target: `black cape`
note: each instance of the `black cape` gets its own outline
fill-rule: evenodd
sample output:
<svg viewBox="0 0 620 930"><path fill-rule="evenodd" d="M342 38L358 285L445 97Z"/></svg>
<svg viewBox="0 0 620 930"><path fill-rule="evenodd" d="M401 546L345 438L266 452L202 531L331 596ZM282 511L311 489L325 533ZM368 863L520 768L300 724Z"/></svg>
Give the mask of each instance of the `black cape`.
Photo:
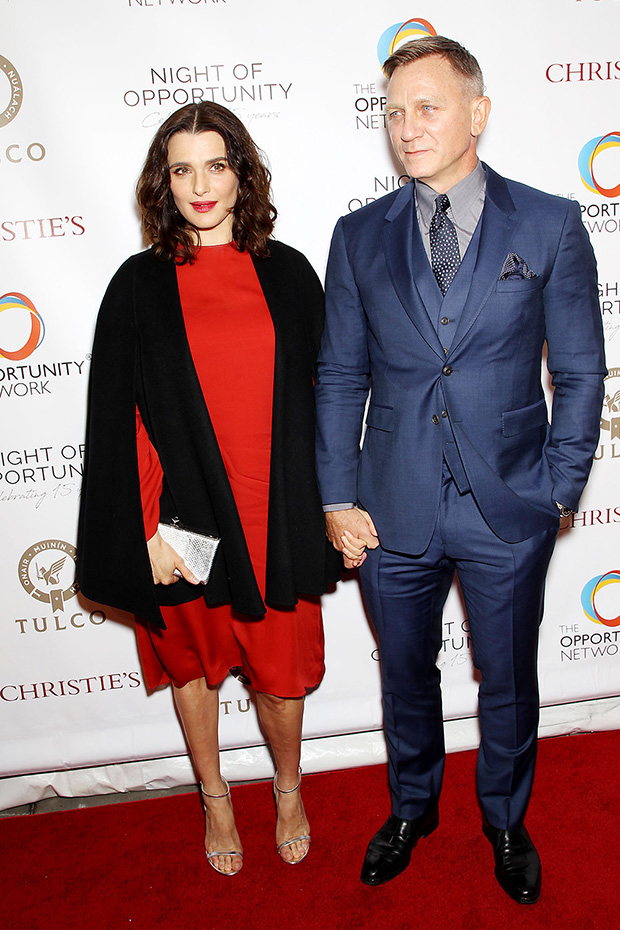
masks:
<svg viewBox="0 0 620 930"><path fill-rule="evenodd" d="M159 606L183 603L203 596L209 606L229 602L236 611L258 618L266 611L252 567L236 506L187 342L174 262L158 260L151 249L131 257L121 266L108 287L98 316L91 365L86 449L78 532L77 578L81 591L92 600L131 611L159 627L165 627ZM320 595L340 576L341 558L326 539L314 463L315 425L313 379L323 322L323 289L305 256L280 242L270 241L270 257L252 260L272 317L275 333L275 361L265 603L278 607L294 607L300 594ZM171 586L153 585L141 508L136 441L136 403L162 465L164 478L159 519L169 523L176 516L187 528L222 538L208 584L196 587L182 580Z"/></svg>

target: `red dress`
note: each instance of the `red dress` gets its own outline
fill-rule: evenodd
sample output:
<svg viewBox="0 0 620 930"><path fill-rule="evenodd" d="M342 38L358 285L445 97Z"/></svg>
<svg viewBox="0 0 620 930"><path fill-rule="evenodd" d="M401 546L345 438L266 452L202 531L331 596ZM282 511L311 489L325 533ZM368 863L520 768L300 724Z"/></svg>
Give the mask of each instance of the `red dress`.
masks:
<svg viewBox="0 0 620 930"><path fill-rule="evenodd" d="M275 341L272 320L249 253L239 252L230 245L203 247L195 264L177 266L177 278L189 346L239 513L257 582L263 596L265 592L268 506ZM240 666L256 690L284 697L300 697L320 683L324 673L324 641L319 598L301 598L294 609L280 610L268 607L264 618L251 618L234 612L229 605L209 608L201 598L175 607L161 607L167 630L160 630L138 624L138 644L147 686L153 688L170 680L178 687L203 676L210 685L218 685L232 667ZM160 463L138 415L137 437L141 490L147 540L156 532L162 473Z"/></svg>

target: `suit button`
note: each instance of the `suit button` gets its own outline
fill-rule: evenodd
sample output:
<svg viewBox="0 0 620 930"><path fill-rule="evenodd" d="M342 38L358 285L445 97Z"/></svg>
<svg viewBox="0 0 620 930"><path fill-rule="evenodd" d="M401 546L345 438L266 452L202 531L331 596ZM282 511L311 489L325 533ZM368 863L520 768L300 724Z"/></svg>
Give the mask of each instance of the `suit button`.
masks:
<svg viewBox="0 0 620 930"><path fill-rule="evenodd" d="M453 372L453 370L451 366L447 365L443 367L442 372L445 376L450 376Z"/></svg>
<svg viewBox="0 0 620 930"><path fill-rule="evenodd" d="M436 425L439 424L440 421L438 416L437 414L433 414L431 420L432 418L432 422Z"/></svg>
<svg viewBox="0 0 620 930"><path fill-rule="evenodd" d="M450 321L448 317L442 317L440 321L442 325L447 325Z"/></svg>
<svg viewBox="0 0 620 930"><path fill-rule="evenodd" d="M444 418L446 418L448 417L448 413L447 410L442 410L441 412L441 416Z"/></svg>

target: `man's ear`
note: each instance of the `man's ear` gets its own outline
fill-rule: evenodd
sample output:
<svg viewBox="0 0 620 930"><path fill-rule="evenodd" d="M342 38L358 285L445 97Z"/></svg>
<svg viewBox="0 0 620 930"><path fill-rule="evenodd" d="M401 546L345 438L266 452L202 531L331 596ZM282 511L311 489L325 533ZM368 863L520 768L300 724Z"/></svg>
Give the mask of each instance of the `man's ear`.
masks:
<svg viewBox="0 0 620 930"><path fill-rule="evenodd" d="M472 115L471 130L472 136L477 137L482 133L486 125L491 109L491 100L486 96L482 96L474 99L472 103Z"/></svg>

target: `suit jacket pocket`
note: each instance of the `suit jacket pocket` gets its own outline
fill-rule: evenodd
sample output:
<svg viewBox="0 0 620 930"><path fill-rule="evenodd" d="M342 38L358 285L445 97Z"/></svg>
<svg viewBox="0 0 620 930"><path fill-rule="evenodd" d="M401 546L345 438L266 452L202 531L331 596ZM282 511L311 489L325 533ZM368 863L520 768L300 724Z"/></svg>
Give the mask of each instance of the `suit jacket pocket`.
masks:
<svg viewBox="0 0 620 930"><path fill-rule="evenodd" d="M393 431L394 411L392 407L382 406L371 402L368 409L366 423L368 427L386 431Z"/></svg>
<svg viewBox="0 0 620 930"><path fill-rule="evenodd" d="M520 293L532 291L543 288L546 282L542 277L526 278L513 277L502 280L498 280L496 286L496 292L501 293Z"/></svg>
<svg viewBox="0 0 620 930"><path fill-rule="evenodd" d="M546 400L543 398L535 403L519 409L502 413L502 432L505 437L511 437L523 432L540 427L547 424L547 413Z"/></svg>

